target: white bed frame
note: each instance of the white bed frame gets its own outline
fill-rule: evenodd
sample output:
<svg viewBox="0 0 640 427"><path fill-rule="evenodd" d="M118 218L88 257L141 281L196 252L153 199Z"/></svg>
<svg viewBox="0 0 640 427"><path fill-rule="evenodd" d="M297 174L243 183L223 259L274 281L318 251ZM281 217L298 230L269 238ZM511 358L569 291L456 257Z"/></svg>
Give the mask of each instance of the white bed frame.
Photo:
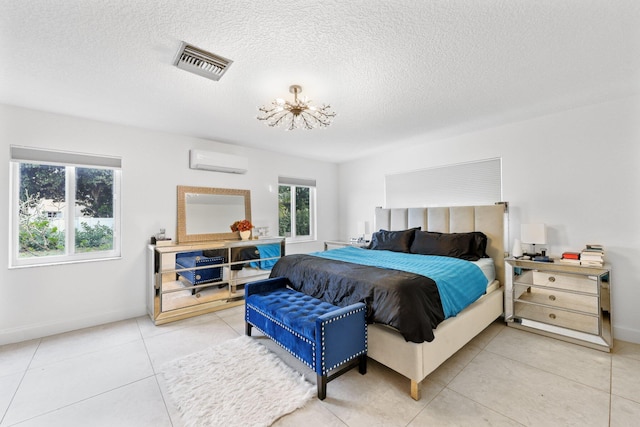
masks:
<svg viewBox="0 0 640 427"><path fill-rule="evenodd" d="M435 339L431 342L415 343L406 341L403 336L394 329L383 325L373 324L368 326L368 356L410 379L411 383L411 397L416 400L420 399L421 381L500 316L503 314L503 287L505 275L505 248L504 237L506 204L501 203L496 205L486 206L421 208L389 209L376 208L376 229L401 230L419 226L422 230L449 233L459 232L482 231L488 238L487 253L494 261L496 269L496 281L490 285L485 295L465 309L455 317L447 319L434 330Z"/></svg>

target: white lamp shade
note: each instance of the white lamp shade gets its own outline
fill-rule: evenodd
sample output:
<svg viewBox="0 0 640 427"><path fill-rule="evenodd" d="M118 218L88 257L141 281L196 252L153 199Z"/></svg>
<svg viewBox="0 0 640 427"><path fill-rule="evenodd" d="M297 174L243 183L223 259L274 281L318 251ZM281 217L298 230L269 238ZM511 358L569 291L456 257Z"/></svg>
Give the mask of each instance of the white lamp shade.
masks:
<svg viewBox="0 0 640 427"><path fill-rule="evenodd" d="M545 224L521 224L521 242L528 244L547 244L547 237Z"/></svg>
<svg viewBox="0 0 640 427"><path fill-rule="evenodd" d="M358 221L357 226L357 234L361 236L369 234L370 232L369 222L367 221Z"/></svg>
<svg viewBox="0 0 640 427"><path fill-rule="evenodd" d="M522 245L520 239L515 239L514 242L512 250L512 255L515 257L519 257L523 256L523 254Z"/></svg>

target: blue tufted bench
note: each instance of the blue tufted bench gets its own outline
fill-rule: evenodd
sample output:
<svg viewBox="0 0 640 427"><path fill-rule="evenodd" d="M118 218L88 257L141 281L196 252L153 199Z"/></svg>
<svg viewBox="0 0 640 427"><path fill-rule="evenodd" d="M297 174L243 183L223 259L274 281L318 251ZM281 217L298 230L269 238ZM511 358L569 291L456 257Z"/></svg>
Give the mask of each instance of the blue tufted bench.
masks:
<svg viewBox="0 0 640 427"><path fill-rule="evenodd" d="M364 303L358 303L342 308L290 289L288 278L270 278L245 285L246 335L251 336L251 328L255 327L314 370L317 375L318 398L322 400L326 398L326 385L331 380L358 364L360 374L366 374L367 333ZM338 368L342 369L333 373Z"/></svg>

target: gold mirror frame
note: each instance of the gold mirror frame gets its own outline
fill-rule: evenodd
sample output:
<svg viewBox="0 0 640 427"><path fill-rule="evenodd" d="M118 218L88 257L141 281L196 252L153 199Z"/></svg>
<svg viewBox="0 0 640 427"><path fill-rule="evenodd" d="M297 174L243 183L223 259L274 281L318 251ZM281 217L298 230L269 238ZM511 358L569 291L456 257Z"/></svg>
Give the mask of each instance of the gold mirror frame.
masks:
<svg viewBox="0 0 640 427"><path fill-rule="evenodd" d="M177 186L177 239L178 243L200 242L220 240L240 240L239 233L235 232L221 233L197 234L187 234L187 221L186 202L187 194L217 195L232 196L240 196L244 197L244 208L245 214L243 218L235 218L234 221L245 219L251 221L251 203L250 190L186 186ZM233 221L227 225L229 226L232 224Z"/></svg>

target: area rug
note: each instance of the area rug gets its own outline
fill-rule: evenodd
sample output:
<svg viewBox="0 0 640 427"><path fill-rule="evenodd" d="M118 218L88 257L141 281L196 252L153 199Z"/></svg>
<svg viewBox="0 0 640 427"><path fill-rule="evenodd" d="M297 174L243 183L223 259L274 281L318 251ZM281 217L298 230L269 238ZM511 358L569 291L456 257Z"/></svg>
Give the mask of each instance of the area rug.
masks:
<svg viewBox="0 0 640 427"><path fill-rule="evenodd" d="M160 370L163 376L172 401L178 409L186 426L268 426L281 417L303 406L307 401L315 396L315 387L254 338L241 336L224 343L173 361L162 366Z"/></svg>

